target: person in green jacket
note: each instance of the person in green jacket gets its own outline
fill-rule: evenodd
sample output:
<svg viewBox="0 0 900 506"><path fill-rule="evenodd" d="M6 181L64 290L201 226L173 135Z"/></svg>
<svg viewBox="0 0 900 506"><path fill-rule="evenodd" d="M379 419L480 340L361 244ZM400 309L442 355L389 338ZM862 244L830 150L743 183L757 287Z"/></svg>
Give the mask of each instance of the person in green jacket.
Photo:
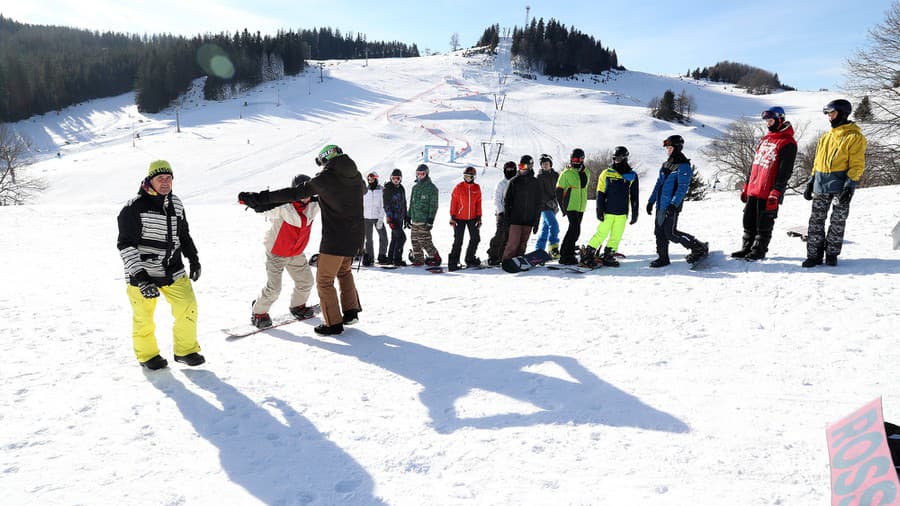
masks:
<svg viewBox="0 0 900 506"><path fill-rule="evenodd" d="M563 215L568 219L569 224L561 246L559 263L565 265L572 265L577 264L578 260L575 255L576 244L580 235L581 223L587 203L587 188L589 177L584 162L586 153L580 148L575 148L572 152L570 158L570 165L561 173L557 182L556 197Z"/></svg>
<svg viewBox="0 0 900 506"><path fill-rule="evenodd" d="M628 163L629 152L625 146L616 146L613 156L613 164L599 175L597 188L596 213L599 221L596 232L588 243L582 263L589 267L596 267L598 259L596 255L604 240L609 239L603 252L599 259L604 266L618 267L620 262L614 257L625 228L629 210L631 215L630 224L634 224L638 217L639 183L637 175Z"/></svg>
<svg viewBox="0 0 900 506"><path fill-rule="evenodd" d="M429 177L429 169L427 165L421 163L416 170L416 182L411 189L409 210L406 226L411 229L411 239L412 249L409 256L410 262L415 266L420 266L424 264L430 266L437 266L441 264L441 258L433 243L431 231L438 207L438 190ZM427 259L422 251L428 254Z"/></svg>

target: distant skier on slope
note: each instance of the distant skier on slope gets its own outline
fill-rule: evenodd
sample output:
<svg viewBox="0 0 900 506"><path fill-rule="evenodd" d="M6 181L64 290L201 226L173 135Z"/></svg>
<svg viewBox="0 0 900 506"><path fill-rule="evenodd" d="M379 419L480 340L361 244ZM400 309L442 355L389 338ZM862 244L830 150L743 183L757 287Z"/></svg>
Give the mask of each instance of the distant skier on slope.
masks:
<svg viewBox="0 0 900 506"><path fill-rule="evenodd" d="M143 367L153 370L165 368L169 364L160 354L155 335L154 313L158 296L162 293L171 306L175 321L173 327L174 360L195 367L205 362L197 340L197 303L191 282L199 279L201 271L197 249L191 237L182 201L172 193L173 173L171 165L166 160L156 160L150 164L147 176L142 182L137 196L127 203L118 216L118 250L124 263L128 294L133 312L133 346L137 359ZM189 260L189 275L185 273L182 255Z"/></svg>
<svg viewBox="0 0 900 506"><path fill-rule="evenodd" d="M271 221L271 226L265 236L267 282L255 300L252 307L251 323L258 328L266 328L272 326L272 320L268 311L281 292L283 272L287 272L294 282L294 287L291 297L289 311L296 318L300 320L311 318L314 314L313 308L306 306L313 284L313 276L304 251L308 243L313 222L317 216L319 210L317 202L312 201L312 197L305 197L296 201L284 204L272 204L270 209L264 211L265 216ZM299 174L292 179L292 187L296 188L310 181L310 176Z"/></svg>

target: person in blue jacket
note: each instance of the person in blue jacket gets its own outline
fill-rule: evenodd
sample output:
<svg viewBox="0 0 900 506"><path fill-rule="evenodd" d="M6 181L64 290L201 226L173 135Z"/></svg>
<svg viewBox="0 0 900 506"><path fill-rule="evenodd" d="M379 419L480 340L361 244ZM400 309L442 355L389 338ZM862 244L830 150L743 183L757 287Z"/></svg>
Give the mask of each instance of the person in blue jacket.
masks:
<svg viewBox="0 0 900 506"><path fill-rule="evenodd" d="M647 214L653 215L654 203L656 206L655 232L658 258L651 262L650 267L655 268L662 267L670 264L668 252L669 242L675 242L691 250L685 259L689 263L693 263L708 255L708 243L702 242L692 235L677 229L678 218L693 175L690 160L683 155L684 138L679 135L671 135L662 142L669 156L660 169L659 176L646 207Z"/></svg>

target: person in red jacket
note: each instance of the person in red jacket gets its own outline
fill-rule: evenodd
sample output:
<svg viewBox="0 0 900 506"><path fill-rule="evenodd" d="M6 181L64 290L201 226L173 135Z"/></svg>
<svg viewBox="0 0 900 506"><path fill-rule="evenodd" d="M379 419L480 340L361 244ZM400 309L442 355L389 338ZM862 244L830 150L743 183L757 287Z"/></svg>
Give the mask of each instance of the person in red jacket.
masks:
<svg viewBox="0 0 900 506"><path fill-rule="evenodd" d="M481 265L481 260L474 256L480 240L479 230L482 223L482 198L480 186L475 181L477 170L470 166L463 171L463 181L456 185L451 195L450 212L450 224L454 229L454 242L449 257L448 270L453 271L459 270L461 266L459 262L464 233L467 228L471 237L466 251L465 262L467 267L477 267Z"/></svg>
<svg viewBox="0 0 900 506"><path fill-rule="evenodd" d="M309 241L312 224L318 214L318 204L309 197L305 197L293 202L282 204L274 204L264 214L271 222L271 226L265 237L267 282L253 303L251 323L258 328L267 328L273 324L268 311L281 292L283 272L286 270L294 282L289 311L296 318L302 320L310 318L314 315L314 310L306 305L314 282L313 276L304 251ZM295 177L292 182L292 187L298 187L312 179L308 176L302 174Z"/></svg>
<svg viewBox="0 0 900 506"><path fill-rule="evenodd" d="M732 253L732 257L750 260L764 259L767 252L779 206L783 200L783 194L792 172L797 153L797 146L792 125L786 119L783 107L774 106L762 112L762 119L766 121L768 132L759 142L748 178L742 187L741 199L745 204L743 216L743 236L741 249Z"/></svg>

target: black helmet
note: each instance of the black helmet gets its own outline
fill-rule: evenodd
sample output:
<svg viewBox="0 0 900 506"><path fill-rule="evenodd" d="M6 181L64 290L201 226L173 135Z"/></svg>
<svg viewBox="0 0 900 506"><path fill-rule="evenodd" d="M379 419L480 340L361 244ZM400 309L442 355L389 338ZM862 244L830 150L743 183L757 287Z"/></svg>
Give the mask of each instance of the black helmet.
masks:
<svg viewBox="0 0 900 506"><path fill-rule="evenodd" d="M585 157L585 152L580 148L574 148L572 152L570 158L574 159L577 158L581 159L582 160L582 162Z"/></svg>
<svg viewBox="0 0 900 506"><path fill-rule="evenodd" d="M293 178L292 183L292 187L296 188L301 186L312 179L309 176L304 174L299 174Z"/></svg>
<svg viewBox="0 0 900 506"><path fill-rule="evenodd" d="M524 155L520 158L519 167L522 170L528 170L533 168L533 158L529 155Z"/></svg>
<svg viewBox="0 0 900 506"><path fill-rule="evenodd" d="M844 99L837 99L828 103L823 109L823 113L827 114L833 111L838 111L839 115L843 115L846 117L848 117L852 111L852 106L850 102Z"/></svg>
<svg viewBox="0 0 900 506"><path fill-rule="evenodd" d="M425 164L419 164L416 169L416 172L424 172L427 177L429 174L429 167Z"/></svg>
<svg viewBox="0 0 900 506"><path fill-rule="evenodd" d="M541 154L539 160L539 162L542 166L544 162L549 162L551 167L553 166L553 160L551 155L547 154Z"/></svg>
<svg viewBox="0 0 900 506"><path fill-rule="evenodd" d="M471 166L469 166L464 169L463 174L464 178L467 176L471 176L473 180L477 174L477 169Z"/></svg>
<svg viewBox="0 0 900 506"><path fill-rule="evenodd" d="M664 147L672 146L677 150L683 147L685 142L682 136L676 134L668 137L662 142Z"/></svg>
<svg viewBox="0 0 900 506"><path fill-rule="evenodd" d="M617 146L614 151L613 156L614 161L618 161L622 159L626 159L629 157L629 153L628 149L624 146Z"/></svg>

